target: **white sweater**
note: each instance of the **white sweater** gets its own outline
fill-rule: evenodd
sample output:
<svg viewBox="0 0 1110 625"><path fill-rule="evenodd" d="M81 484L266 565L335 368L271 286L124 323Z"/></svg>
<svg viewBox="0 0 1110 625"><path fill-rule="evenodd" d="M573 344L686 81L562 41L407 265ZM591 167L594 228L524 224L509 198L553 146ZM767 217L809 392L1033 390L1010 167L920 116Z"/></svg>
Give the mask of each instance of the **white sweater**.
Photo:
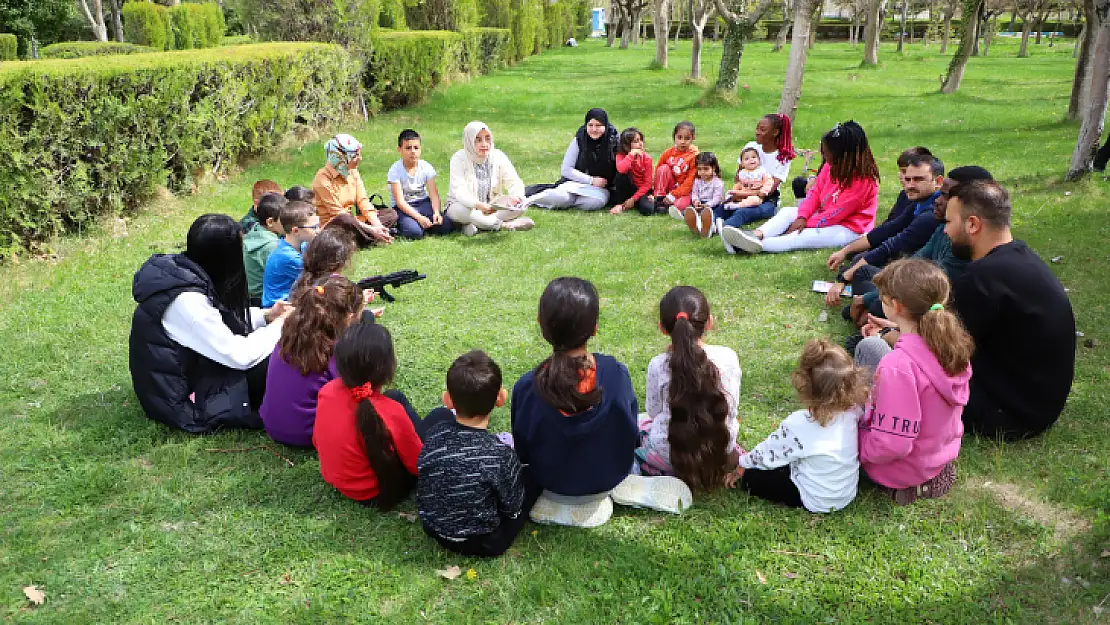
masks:
<svg viewBox="0 0 1110 625"><path fill-rule="evenodd" d="M473 164L467 157L466 150L459 150L450 159L450 177L447 203L457 203L468 209L474 209L478 201L478 184ZM487 161L492 164L491 181L491 204L499 195L523 199L525 193L524 184L506 155L498 149L493 149L487 156Z"/></svg>
<svg viewBox="0 0 1110 625"><path fill-rule="evenodd" d="M792 483L798 488L803 505L811 512L829 512L842 509L853 500L857 492L859 467L858 450L858 420L863 415L860 409L854 408L840 414L825 427L810 419L809 410L799 410L787 416L775 432L749 452L740 456L740 466L746 469L770 470L789 464Z"/></svg>

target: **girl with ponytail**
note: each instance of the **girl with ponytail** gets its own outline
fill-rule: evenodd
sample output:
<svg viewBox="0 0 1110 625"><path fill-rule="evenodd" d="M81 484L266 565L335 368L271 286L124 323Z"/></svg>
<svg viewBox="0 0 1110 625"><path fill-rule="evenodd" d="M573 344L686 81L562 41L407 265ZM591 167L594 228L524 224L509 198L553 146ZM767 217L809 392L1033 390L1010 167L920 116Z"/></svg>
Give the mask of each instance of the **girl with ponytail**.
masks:
<svg viewBox="0 0 1110 625"><path fill-rule="evenodd" d="M755 140L748 143L741 149L733 188L726 192L725 203L715 213L715 231L719 233L724 226L737 228L753 222L773 217L778 209L780 197L780 186L788 179L791 163L796 156L792 138L791 120L787 115L772 113L764 116L759 120L755 129ZM745 156L752 149L758 156L759 166L767 179L767 184L751 184L751 174L745 174ZM726 244L724 248L732 254L735 250Z"/></svg>
<svg viewBox="0 0 1110 625"><path fill-rule="evenodd" d="M649 475L674 475L681 479L693 490L711 490L724 485L725 476L736 467L738 422L736 412L742 374L737 355L731 348L705 344L704 334L714 327L709 305L703 293L694 287L678 286L668 292L659 303L659 328L672 340L668 350L652 359L647 371L646 418L640 423L641 443L637 453L641 473Z"/></svg>
<svg viewBox="0 0 1110 625"><path fill-rule="evenodd" d="M896 260L874 277L886 317L897 324L901 334L893 350L881 359L876 369L867 412L860 426L860 461L869 478L889 491L897 504L906 505L920 498L936 498L948 492L956 476L954 462L958 455L963 432L962 411L968 400L973 342L956 316L949 309L950 284L944 270L923 259Z"/></svg>
<svg viewBox="0 0 1110 625"><path fill-rule="evenodd" d="M528 487L544 490L530 514L534 522L589 527L604 524L612 514L613 503L676 512L691 504L689 490L675 478L645 478L629 475L637 442L636 417L639 405L626 367L610 355L589 352L587 343L597 332L599 308L598 293L590 281L566 276L550 282L540 298L538 320L544 338L553 348L552 354L514 385L511 404L512 435L521 464L528 465Z"/></svg>
<svg viewBox="0 0 1110 625"><path fill-rule="evenodd" d="M283 328L281 338L270 359L267 374L267 390L259 412L267 432L273 440L290 446L311 447L316 414L317 396L322 387L337 376L333 354L333 348L340 335L365 307L363 290L343 276L333 275L309 283L294 300L295 308Z"/></svg>
<svg viewBox="0 0 1110 625"><path fill-rule="evenodd" d="M322 477L347 497L385 511L392 509L414 487L418 458L423 446L415 427L421 421L403 395L395 391L383 392L383 387L392 381L396 368L396 360L390 334L381 324L351 324L335 347L335 363L339 378L328 383L320 390L313 442L318 452Z"/></svg>

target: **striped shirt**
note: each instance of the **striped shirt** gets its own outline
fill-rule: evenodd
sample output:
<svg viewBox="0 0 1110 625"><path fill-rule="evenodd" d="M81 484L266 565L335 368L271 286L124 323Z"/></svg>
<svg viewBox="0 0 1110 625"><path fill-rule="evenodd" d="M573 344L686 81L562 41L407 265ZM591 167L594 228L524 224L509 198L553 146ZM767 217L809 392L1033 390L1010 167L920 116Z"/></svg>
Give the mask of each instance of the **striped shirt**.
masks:
<svg viewBox="0 0 1110 625"><path fill-rule="evenodd" d="M491 533L499 527L504 517L515 518L521 513L524 494L521 465L513 449L501 443L486 429L473 428L451 421L436 425L427 433L423 449L418 459L418 481L417 504L422 522L433 532L443 537L460 539Z"/></svg>

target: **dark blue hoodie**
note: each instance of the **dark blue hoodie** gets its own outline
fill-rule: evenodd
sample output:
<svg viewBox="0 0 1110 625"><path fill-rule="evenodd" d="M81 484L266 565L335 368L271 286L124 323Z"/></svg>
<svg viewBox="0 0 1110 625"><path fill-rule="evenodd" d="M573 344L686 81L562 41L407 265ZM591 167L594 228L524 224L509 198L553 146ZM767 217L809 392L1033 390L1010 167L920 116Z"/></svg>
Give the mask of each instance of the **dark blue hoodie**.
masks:
<svg viewBox="0 0 1110 625"><path fill-rule="evenodd" d="M514 386L511 403L511 422L515 448L522 464L528 465L527 474L533 483L554 493L570 496L589 495L613 490L629 474L638 442L637 414L638 403L627 368L611 356L595 353L597 386L602 390L601 403L580 413L566 416L542 399L535 389L533 372L525 373Z"/></svg>
<svg viewBox="0 0 1110 625"><path fill-rule="evenodd" d="M892 260L915 253L927 243L939 224L933 213L935 201L939 196L939 191L924 200L913 204L898 217L883 225L883 234L876 235L874 229L867 237L872 249L864 254L864 258L868 264L877 267L882 267Z"/></svg>

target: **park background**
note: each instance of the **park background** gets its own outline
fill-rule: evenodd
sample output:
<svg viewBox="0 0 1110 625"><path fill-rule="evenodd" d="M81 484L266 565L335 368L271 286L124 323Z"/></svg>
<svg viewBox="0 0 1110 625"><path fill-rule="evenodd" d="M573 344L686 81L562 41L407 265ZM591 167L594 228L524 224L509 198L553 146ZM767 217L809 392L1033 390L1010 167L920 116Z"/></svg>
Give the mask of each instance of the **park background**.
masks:
<svg viewBox="0 0 1110 625"><path fill-rule="evenodd" d="M967 438L959 463L960 480L950 496L901 509L868 490L843 512L823 517L782 509L732 491L704 495L680 518L621 509L605 527L589 531L530 525L506 557L484 562L447 554L422 534L410 500L396 513L380 514L349 503L320 480L315 453L275 446L258 431L191 437L146 420L134 399L126 367L131 275L151 253L180 251L188 225L203 212L245 213L254 179L306 185L323 162L322 142L335 131L353 132L364 144L363 178L380 192L400 128L415 127L424 135L425 157L444 174L467 121L484 119L527 183L554 181L563 151L587 108L605 106L616 126L640 126L653 156L668 147L672 124L688 117L698 126L698 146L719 153L729 175L759 116L779 109L793 43L779 51L770 19L752 21L731 90L718 86L728 24L704 43L701 78L691 78L692 45L681 32L663 65L651 40L589 40L586 5L563 5L561 21L547 4L508 3L498 30L486 8L442 31L386 29L386 5L342 4L352 22L316 20L324 30L270 37L257 30L226 41L212 9L132 8L159 38L163 52L112 49L94 42L63 47L65 58L0 63L0 333L6 344L0 355L0 612L10 622L753 622L1106 623L1110 606L1110 502L1107 406L1107 182L1099 175L1066 182L1082 123L1072 110L1078 50L1068 37L1014 37L975 37L959 91L939 93L960 41L942 51L943 20L928 40L897 41L898 15L888 12L875 64L866 63L867 43L818 36L809 52L796 116L795 144L811 149L835 122L856 118L867 130L883 176L880 215L898 194L895 155L912 144L930 146L950 167L974 163L989 168L1015 198L1014 230L1044 258L1069 290L1081 333L1073 393L1058 425L1040 440L1008 445ZM398 243L358 254L350 278L410 267L429 273L429 280L404 287L386 313L400 361L397 383L423 412L436 405L449 361L468 348L484 348L499 362L509 385L549 351L533 321L539 292L553 277L576 274L596 282L602 297L602 327L592 347L627 362L641 397L647 361L667 346L656 327L657 301L673 284L694 284L706 292L721 326L709 340L736 348L743 367L741 443L750 448L796 407L788 376L805 339L850 331L807 287L827 274L820 251L732 258L671 220L535 211L535 231ZM277 6L277 28L293 28L305 12ZM377 28L355 27L354 8L378 12ZM254 43L255 39L318 38L330 43ZM498 410L492 428L508 427L508 410ZM453 566L463 574L452 581L436 574ZM45 595L41 605L27 598L31 587ZM735 6L735 17L752 16L751 6ZM573 33L583 46L559 47Z"/></svg>

